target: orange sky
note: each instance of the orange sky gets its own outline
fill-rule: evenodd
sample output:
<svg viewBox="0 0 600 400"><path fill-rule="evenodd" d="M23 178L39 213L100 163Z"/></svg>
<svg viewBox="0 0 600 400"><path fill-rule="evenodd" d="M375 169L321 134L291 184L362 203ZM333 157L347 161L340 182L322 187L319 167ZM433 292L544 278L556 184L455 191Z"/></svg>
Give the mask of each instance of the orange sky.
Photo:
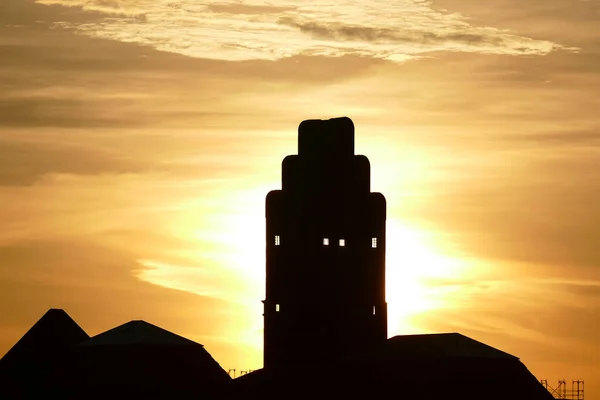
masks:
<svg viewBox="0 0 600 400"><path fill-rule="evenodd" d="M206 2L193 0L1 0L0 5L0 337L0 355L7 351L49 307L63 308L91 335L133 319L143 319L204 344L224 368L250 369L261 366L264 277L264 197L269 190L279 188L281 159L296 152L296 128L302 119L350 116L357 127L356 150L372 160L372 190L384 192L388 200L388 293L390 334L457 331L518 356L539 379L586 379L588 400L600 400L600 372L595 367L600 356L600 218L598 169L600 165L600 2L596 0L489 0L399 0L339 1L334 8L308 0Z"/></svg>

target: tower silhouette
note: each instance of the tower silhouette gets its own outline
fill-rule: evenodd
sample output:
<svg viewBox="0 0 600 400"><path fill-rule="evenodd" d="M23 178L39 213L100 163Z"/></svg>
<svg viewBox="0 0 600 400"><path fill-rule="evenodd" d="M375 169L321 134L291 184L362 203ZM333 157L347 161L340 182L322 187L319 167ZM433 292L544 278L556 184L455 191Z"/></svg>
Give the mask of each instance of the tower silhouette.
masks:
<svg viewBox="0 0 600 400"><path fill-rule="evenodd" d="M286 156L282 163L282 190L270 191L266 198L266 297L264 301L264 369L276 369L337 360L345 354L386 342L387 334L387 305L385 299L385 242L386 201L382 193L370 193L370 164L367 157L354 154L354 124L348 117L325 120L306 120L301 123L298 130L298 154Z"/></svg>

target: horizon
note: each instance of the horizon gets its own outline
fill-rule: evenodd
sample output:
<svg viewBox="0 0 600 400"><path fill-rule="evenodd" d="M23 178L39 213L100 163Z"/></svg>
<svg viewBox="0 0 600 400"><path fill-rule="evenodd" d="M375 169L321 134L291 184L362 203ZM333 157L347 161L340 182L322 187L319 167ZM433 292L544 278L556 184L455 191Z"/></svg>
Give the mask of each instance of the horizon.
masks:
<svg viewBox="0 0 600 400"><path fill-rule="evenodd" d="M600 181L594 177L600 161L600 99L596 93L600 83L600 1L552 0L527 4L513 0L495 0L484 3L468 0L339 2L335 7L291 0L224 2L92 0L3 0L0 9L0 256L0 355L4 355L49 308L62 308L91 336L139 318L204 345L224 369L259 369L262 365L262 304L265 294L265 197L270 190L280 189L281 159L297 152L297 128L302 120L347 116L355 122L355 152L371 160L371 191L384 193L388 202L386 267L387 273L388 335L456 332L517 356L538 379L586 381L589 400L600 400L598 313L600 309L600 247L596 238L600 221Z"/></svg>

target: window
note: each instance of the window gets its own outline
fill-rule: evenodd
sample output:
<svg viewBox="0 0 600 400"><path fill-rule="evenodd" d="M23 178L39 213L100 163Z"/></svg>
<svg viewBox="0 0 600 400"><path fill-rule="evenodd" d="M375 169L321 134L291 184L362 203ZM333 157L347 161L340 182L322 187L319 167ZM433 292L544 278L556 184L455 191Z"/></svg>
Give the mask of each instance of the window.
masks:
<svg viewBox="0 0 600 400"><path fill-rule="evenodd" d="M376 315L376 308L377 307L373 306L372 311L373 315Z"/></svg>
<svg viewBox="0 0 600 400"><path fill-rule="evenodd" d="M275 237L275 246L279 246L280 244L280 237L281 236L277 235Z"/></svg>
<svg viewBox="0 0 600 400"><path fill-rule="evenodd" d="M329 246L329 238L323 238L323 245L325 246Z"/></svg>
<svg viewBox="0 0 600 400"><path fill-rule="evenodd" d="M345 239L339 239L339 246L341 247L345 247Z"/></svg>
<svg viewBox="0 0 600 400"><path fill-rule="evenodd" d="M377 248L377 239L378 238L374 237L372 239L372 248Z"/></svg>
<svg viewBox="0 0 600 400"><path fill-rule="evenodd" d="M280 310L280 305L278 304L276 304L275 309L276 312L279 312Z"/></svg>

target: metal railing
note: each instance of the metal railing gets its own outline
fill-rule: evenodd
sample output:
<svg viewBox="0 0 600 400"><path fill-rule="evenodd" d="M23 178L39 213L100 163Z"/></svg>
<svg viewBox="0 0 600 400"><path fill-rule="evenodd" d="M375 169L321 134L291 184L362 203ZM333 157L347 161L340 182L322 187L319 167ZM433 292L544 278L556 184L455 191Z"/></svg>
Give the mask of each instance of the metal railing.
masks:
<svg viewBox="0 0 600 400"><path fill-rule="evenodd" d="M553 387L549 385L547 379L542 379L541 384L552 394L555 399L560 400L584 400L584 380L576 380L572 381L570 390L567 385L566 380L559 380L557 386Z"/></svg>

